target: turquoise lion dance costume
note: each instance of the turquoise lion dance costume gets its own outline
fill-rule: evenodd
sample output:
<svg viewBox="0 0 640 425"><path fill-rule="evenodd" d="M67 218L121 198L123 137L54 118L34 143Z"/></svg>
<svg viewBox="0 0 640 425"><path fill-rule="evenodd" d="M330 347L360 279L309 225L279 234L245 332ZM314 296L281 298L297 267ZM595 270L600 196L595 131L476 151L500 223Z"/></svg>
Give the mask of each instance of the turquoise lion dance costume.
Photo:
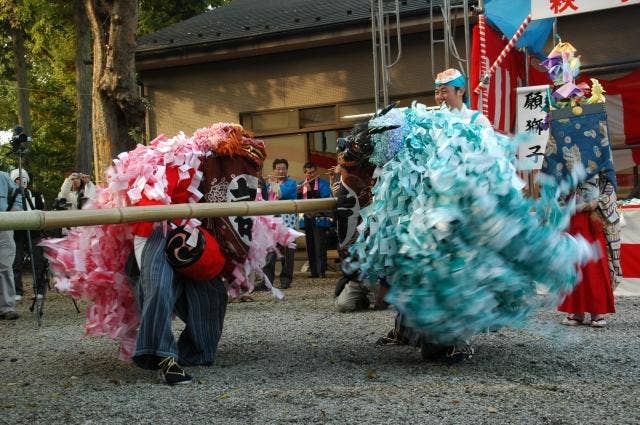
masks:
<svg viewBox="0 0 640 425"><path fill-rule="evenodd" d="M564 232L572 211L572 203L562 208L556 200L568 192L577 179L560 184L551 178L541 179L541 199L528 199L522 194L523 183L517 176L514 165L517 142L478 125L468 124L445 108L433 111L415 102L410 108L392 110L369 121L370 128L398 125L396 129L372 135L368 141L374 146L369 161L379 167L372 203L363 210L359 236L351 249L353 263L370 283L385 276L390 286L386 299L403 315L408 325L429 336L432 342L445 345L468 340L487 329L523 325L527 316L542 304L535 287L542 284L548 292L547 302L552 306L577 283L578 265L595 255L588 243Z"/></svg>

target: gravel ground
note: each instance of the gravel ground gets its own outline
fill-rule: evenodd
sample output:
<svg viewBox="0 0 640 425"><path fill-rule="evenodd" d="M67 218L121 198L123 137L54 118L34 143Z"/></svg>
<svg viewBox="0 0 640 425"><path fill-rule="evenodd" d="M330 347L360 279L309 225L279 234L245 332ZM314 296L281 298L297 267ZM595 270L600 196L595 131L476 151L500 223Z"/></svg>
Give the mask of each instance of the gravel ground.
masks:
<svg viewBox="0 0 640 425"><path fill-rule="evenodd" d="M230 304L215 365L188 369L198 380L190 386L170 387L160 383L157 375L116 359L117 346L105 338L83 338L83 314L76 314L71 299L53 292L48 296L44 325L38 328L25 300L17 306L22 317L16 322L0 321L0 423L58 424L209 423L334 423L569 424L640 423L639 385L640 321L639 298L616 298L618 313L611 316L605 330L586 327L569 328L558 325L561 315L552 311L539 312L527 329L503 331L481 335L475 340L476 355L467 362L453 366L422 362L416 348L375 345L375 340L391 328L394 314L392 310L341 314L332 311L334 275L326 279L306 279L299 275L281 303L262 292L252 302Z"/></svg>

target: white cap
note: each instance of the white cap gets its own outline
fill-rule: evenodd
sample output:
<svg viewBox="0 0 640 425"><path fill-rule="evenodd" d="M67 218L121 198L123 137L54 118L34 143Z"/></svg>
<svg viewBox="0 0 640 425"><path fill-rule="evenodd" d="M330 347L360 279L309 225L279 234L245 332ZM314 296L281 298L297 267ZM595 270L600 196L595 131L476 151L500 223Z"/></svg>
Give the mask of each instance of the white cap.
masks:
<svg viewBox="0 0 640 425"><path fill-rule="evenodd" d="M10 173L10 177L12 181L15 181L19 176L19 170L17 169L12 169ZM21 174L23 182L24 183L28 183L29 181L29 176L26 170L22 168L22 174Z"/></svg>

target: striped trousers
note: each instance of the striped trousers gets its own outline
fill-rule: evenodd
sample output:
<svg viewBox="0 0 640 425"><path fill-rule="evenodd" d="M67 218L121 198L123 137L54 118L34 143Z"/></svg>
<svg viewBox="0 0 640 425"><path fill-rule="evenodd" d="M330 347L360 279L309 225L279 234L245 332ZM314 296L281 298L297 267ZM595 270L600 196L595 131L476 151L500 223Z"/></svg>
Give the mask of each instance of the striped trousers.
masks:
<svg viewBox="0 0 640 425"><path fill-rule="evenodd" d="M157 363L162 357L172 356L182 365L209 365L213 363L223 326L227 303L227 292L221 280L216 278L208 282L199 282L191 280L175 272L166 259L164 250L165 242L161 229L156 229L145 245L142 255L142 265L138 279L131 275L140 316L140 324L133 361L143 369L158 369ZM187 325L176 342L171 326L174 313Z"/></svg>

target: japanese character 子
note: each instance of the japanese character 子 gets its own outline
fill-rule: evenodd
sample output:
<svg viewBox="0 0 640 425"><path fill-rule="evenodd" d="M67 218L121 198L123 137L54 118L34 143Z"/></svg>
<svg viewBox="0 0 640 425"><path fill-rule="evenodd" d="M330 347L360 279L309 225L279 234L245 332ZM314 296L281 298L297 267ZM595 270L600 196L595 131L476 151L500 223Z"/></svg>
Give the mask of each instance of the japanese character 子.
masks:
<svg viewBox="0 0 640 425"><path fill-rule="evenodd" d="M532 110L537 109L541 109L543 105L543 101L544 99L541 92L531 92L526 95L524 107L526 109Z"/></svg>
<svg viewBox="0 0 640 425"><path fill-rule="evenodd" d="M578 10L578 6L574 2L576 0L549 0L549 7L551 11L555 14L561 13L570 8L575 11Z"/></svg>
<svg viewBox="0 0 640 425"><path fill-rule="evenodd" d="M533 145L535 146L530 146L528 149L532 152L525 156L528 158L534 158L533 160L537 163L539 159L539 157L543 157L545 153L540 152L542 146L538 145Z"/></svg>
<svg viewBox="0 0 640 425"><path fill-rule="evenodd" d="M530 132L537 132L539 136L541 134L543 130L542 126L543 122L543 119L533 118L535 119L527 120L526 125L525 131Z"/></svg>

